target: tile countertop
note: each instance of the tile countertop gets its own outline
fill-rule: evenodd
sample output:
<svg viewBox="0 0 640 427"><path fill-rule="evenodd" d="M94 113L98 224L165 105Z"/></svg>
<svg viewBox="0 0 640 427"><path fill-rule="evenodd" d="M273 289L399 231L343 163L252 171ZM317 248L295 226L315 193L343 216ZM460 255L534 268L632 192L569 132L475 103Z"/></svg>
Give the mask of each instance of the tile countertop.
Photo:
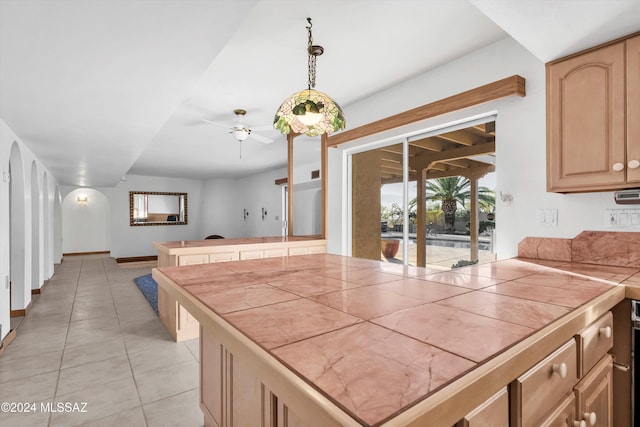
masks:
<svg viewBox="0 0 640 427"><path fill-rule="evenodd" d="M624 295L621 283L640 290L640 269L537 260L513 259L462 268L447 272L327 254L318 254L181 267L165 267L159 271L289 368L364 425L376 425L392 418L449 383L474 370L519 342L598 298L604 297L619 301Z"/></svg>
<svg viewBox="0 0 640 427"><path fill-rule="evenodd" d="M300 242L312 240L323 240L316 236L275 236L273 237L241 238L227 238L219 239L197 240L172 241L158 242L153 243L154 247L165 249L188 248L198 248L216 246L227 246L253 244L275 243L296 242Z"/></svg>

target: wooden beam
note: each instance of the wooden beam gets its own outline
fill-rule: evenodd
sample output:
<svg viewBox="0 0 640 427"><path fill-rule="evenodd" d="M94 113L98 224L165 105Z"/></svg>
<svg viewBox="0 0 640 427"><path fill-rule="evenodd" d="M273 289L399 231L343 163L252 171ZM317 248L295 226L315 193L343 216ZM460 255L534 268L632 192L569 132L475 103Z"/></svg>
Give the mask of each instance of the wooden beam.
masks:
<svg viewBox="0 0 640 427"><path fill-rule="evenodd" d="M435 153L422 153L422 156L417 156L413 159L412 166L418 170L426 168L432 163L445 160L452 160L483 154L491 153L495 152L495 142L493 141L468 147L464 147Z"/></svg>
<svg viewBox="0 0 640 427"><path fill-rule="evenodd" d="M295 136L298 136L291 133L287 135L287 152L288 160L287 175L288 183L290 183L287 193L288 198L287 221L287 236L293 236L293 182L294 184L293 175L293 144Z"/></svg>
<svg viewBox="0 0 640 427"><path fill-rule="evenodd" d="M416 243L417 247L416 265L420 267L426 267L426 188L426 183L425 181L426 171L422 170L420 174L420 177L417 181L417 207L416 205L417 217Z"/></svg>
<svg viewBox="0 0 640 427"><path fill-rule="evenodd" d="M472 89L422 106L349 130L328 137L328 145L334 147L347 142L434 117L451 112L510 96L524 97L526 93L525 88L525 79L517 74L513 76Z"/></svg>
<svg viewBox="0 0 640 427"><path fill-rule="evenodd" d="M322 221L321 226L321 238L326 239L327 219L328 195L328 148L327 135L322 133L321 140L321 195L322 199L321 208Z"/></svg>

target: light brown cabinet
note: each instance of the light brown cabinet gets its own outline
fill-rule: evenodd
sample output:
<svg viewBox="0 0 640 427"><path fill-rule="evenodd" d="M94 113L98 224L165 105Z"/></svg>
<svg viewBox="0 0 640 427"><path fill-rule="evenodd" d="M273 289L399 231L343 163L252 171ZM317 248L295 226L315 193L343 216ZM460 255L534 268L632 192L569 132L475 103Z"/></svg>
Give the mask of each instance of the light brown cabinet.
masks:
<svg viewBox="0 0 640 427"><path fill-rule="evenodd" d="M547 86L547 189L554 192L576 192L612 190L640 185L640 124L629 118L640 117L640 35L548 64L546 68Z"/></svg>
<svg viewBox="0 0 640 427"><path fill-rule="evenodd" d="M510 386L510 427L559 427L563 426L576 427L613 427L612 374L613 358L607 352L613 347L613 316L611 312L607 312L575 335L574 337L512 382Z"/></svg>
<svg viewBox="0 0 640 427"><path fill-rule="evenodd" d="M505 387L477 408L465 416L462 420L457 423L455 427L497 427L509 425L509 401L507 388Z"/></svg>
<svg viewBox="0 0 640 427"><path fill-rule="evenodd" d="M580 382L575 389L578 419L586 421L586 426L592 426L607 427L613 425L613 411L612 375L613 363L611 355L607 355L600 360L596 365Z"/></svg>

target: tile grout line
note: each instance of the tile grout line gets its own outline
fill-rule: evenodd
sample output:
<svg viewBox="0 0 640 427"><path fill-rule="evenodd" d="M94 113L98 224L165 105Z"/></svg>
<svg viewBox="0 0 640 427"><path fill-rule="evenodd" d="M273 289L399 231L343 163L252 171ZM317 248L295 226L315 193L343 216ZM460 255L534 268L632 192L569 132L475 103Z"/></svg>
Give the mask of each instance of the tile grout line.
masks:
<svg viewBox="0 0 640 427"><path fill-rule="evenodd" d="M67 329L64 342L63 349L60 359L56 381L56 384L54 388L53 402L52 403L56 401L57 394L58 390L64 357L66 350L67 343L73 310L76 303L77 294L82 270L84 263L84 256L80 262L80 266L76 280L75 292L74 293L73 302L71 305L69 316L67 324ZM53 412L50 411L47 425L51 427Z"/></svg>
<svg viewBox="0 0 640 427"><path fill-rule="evenodd" d="M130 357L129 350L126 341L123 336L123 342L127 359L128 364L131 375L136 391L138 397L139 407L143 415L144 422L146 427L148 427L149 424L140 393L137 380L135 375ZM118 320L118 325L121 329L120 316L116 306L111 285L111 281L108 275L105 274L109 288L109 291L111 295L117 320ZM103 261L103 268L104 266L104 259Z"/></svg>

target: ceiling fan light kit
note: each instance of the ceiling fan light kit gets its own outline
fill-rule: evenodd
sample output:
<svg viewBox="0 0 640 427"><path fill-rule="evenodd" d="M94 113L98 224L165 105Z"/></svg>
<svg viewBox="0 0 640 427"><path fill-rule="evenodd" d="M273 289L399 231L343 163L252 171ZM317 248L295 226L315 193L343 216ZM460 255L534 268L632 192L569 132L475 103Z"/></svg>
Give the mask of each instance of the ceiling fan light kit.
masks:
<svg viewBox="0 0 640 427"><path fill-rule="evenodd" d="M345 128L346 122L340 106L330 97L322 92L315 90L316 64L316 58L324 52L322 46L312 44L311 18L307 18L309 25L306 27L308 31L308 88L295 93L289 97L283 102L275 115L274 122L274 128L287 135L292 132L309 136L317 136L325 133L329 134L337 130Z"/></svg>

